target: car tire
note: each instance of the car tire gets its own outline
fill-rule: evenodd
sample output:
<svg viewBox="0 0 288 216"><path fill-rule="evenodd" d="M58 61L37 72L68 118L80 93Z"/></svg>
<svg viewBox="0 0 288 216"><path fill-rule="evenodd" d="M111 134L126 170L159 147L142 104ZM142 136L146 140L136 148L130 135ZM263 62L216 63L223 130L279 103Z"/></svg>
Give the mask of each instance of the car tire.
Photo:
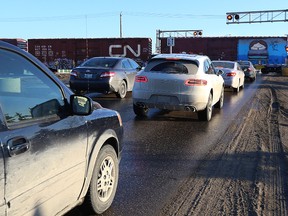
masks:
<svg viewBox="0 0 288 216"><path fill-rule="evenodd" d="M235 93L239 93L240 89L240 81L239 79L238 85L235 89L234 87L233 90Z"/></svg>
<svg viewBox="0 0 288 216"><path fill-rule="evenodd" d="M135 104L133 104L133 108L134 112L136 115L136 116L141 117L147 117L147 116L149 109L149 108L142 107L138 106Z"/></svg>
<svg viewBox="0 0 288 216"><path fill-rule="evenodd" d="M92 177L87 195L85 201L87 206L97 214L100 214L107 210L111 205L114 199L118 183L119 173L119 165L116 153L114 149L111 145L104 145L101 149L97 157Z"/></svg>
<svg viewBox="0 0 288 216"><path fill-rule="evenodd" d="M215 108L217 108L221 109L223 107L224 103L224 88L223 86L219 100L215 105Z"/></svg>
<svg viewBox="0 0 288 216"><path fill-rule="evenodd" d="M119 89L118 87L118 92L116 94L117 97L120 98L125 98L127 93L127 86L125 81L123 80L120 84Z"/></svg>
<svg viewBox="0 0 288 216"><path fill-rule="evenodd" d="M243 84L241 87L243 90L245 87L245 81L244 79Z"/></svg>
<svg viewBox="0 0 288 216"><path fill-rule="evenodd" d="M212 95L210 92L208 99L207 105L205 109L201 111L198 111L198 119L202 121L210 121L212 117L212 108L213 108L212 104L213 98L212 99Z"/></svg>

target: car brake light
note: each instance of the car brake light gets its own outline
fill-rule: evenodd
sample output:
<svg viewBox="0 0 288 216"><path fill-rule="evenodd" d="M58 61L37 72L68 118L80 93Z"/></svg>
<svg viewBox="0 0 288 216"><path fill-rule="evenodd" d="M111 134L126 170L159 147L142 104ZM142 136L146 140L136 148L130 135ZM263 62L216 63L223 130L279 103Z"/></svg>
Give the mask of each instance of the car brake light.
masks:
<svg viewBox="0 0 288 216"><path fill-rule="evenodd" d="M145 82L143 83L148 82L148 78L145 76L136 76L135 78L135 82Z"/></svg>
<svg viewBox="0 0 288 216"><path fill-rule="evenodd" d="M236 72L229 72L231 73L226 73L226 76L236 76Z"/></svg>
<svg viewBox="0 0 288 216"><path fill-rule="evenodd" d="M206 86L207 84L207 80L199 79L189 79L185 81L185 85L190 86Z"/></svg>
<svg viewBox="0 0 288 216"><path fill-rule="evenodd" d="M103 72L100 76L101 78L114 77L115 76L115 72L107 71L109 72Z"/></svg>

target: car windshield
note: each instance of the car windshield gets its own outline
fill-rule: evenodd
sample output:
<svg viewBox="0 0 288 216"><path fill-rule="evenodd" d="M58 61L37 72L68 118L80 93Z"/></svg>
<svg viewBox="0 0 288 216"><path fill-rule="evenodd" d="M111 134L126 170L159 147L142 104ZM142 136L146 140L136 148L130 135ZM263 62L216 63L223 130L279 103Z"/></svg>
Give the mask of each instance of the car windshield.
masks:
<svg viewBox="0 0 288 216"><path fill-rule="evenodd" d="M83 63L81 66L90 67L98 67L111 68L115 66L118 61L118 59L110 58L93 58L91 59L90 59Z"/></svg>
<svg viewBox="0 0 288 216"><path fill-rule="evenodd" d="M196 74L198 70L198 63L194 61L181 60L177 60L157 59L152 59L148 64L145 69L146 72L159 72L164 73L183 74Z"/></svg>
<svg viewBox="0 0 288 216"><path fill-rule="evenodd" d="M250 66L250 63L248 62L240 62L242 61L238 62L241 66L246 66L246 67Z"/></svg>
<svg viewBox="0 0 288 216"><path fill-rule="evenodd" d="M215 67L222 68L228 68L233 69L234 67L234 63L232 62L213 62L213 64Z"/></svg>

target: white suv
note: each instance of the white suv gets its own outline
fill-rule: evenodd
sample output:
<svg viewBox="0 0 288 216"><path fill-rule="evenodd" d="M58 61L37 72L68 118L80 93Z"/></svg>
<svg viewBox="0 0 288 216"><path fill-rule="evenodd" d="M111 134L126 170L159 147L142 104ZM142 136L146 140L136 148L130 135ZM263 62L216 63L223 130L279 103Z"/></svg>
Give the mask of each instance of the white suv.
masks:
<svg viewBox="0 0 288 216"><path fill-rule="evenodd" d="M208 121L212 118L212 107L214 106L220 108L223 106L224 94L224 81L221 75L223 72L214 68L209 57L200 55L178 54L159 54L150 60L144 70L140 71L136 77L132 93L134 113L138 116L147 116L149 108L156 108L168 110L179 110L197 112L199 120Z"/></svg>

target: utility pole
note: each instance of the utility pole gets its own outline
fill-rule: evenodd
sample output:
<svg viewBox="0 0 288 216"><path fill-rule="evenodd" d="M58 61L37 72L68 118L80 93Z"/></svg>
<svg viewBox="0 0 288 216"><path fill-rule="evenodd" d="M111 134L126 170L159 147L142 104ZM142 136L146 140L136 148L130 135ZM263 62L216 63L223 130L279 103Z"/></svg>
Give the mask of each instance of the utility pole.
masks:
<svg viewBox="0 0 288 216"><path fill-rule="evenodd" d="M88 33L87 20L87 15L85 15L86 30L86 61L89 57L89 50L88 39L87 36L88 38L88 34L87 31Z"/></svg>
<svg viewBox="0 0 288 216"><path fill-rule="evenodd" d="M120 12L120 38L122 38L122 12Z"/></svg>

